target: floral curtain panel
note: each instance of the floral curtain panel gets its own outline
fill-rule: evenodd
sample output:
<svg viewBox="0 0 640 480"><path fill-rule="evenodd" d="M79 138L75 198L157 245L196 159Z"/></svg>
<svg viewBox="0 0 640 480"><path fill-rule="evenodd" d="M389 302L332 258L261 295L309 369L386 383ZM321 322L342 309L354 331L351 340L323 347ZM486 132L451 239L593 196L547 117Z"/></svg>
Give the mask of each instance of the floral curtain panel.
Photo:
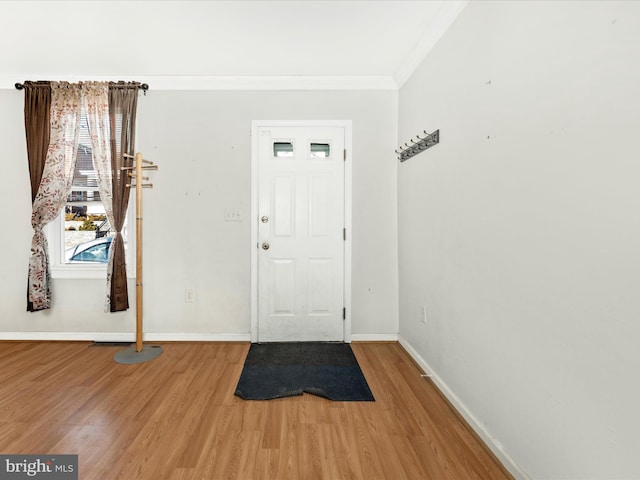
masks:
<svg viewBox="0 0 640 480"><path fill-rule="evenodd" d="M71 187L77 154L79 126L81 113L80 109L81 95L80 88L76 85L65 82L51 82L51 102L49 115L50 137L41 178L32 206L32 217L31 221L34 231L29 262L28 283L28 310L35 311L51 308L50 272L47 239L43 229L47 224L56 218L65 203Z"/></svg>
<svg viewBox="0 0 640 480"><path fill-rule="evenodd" d="M110 225L115 225L112 205L113 201L112 189L111 148L110 143L108 82L87 82L82 85L84 108L88 124L92 146L93 164L97 174L97 181L101 199ZM107 268L107 293L105 311L111 311L110 291L111 287L111 273L113 269L113 241L109 253L109 258Z"/></svg>

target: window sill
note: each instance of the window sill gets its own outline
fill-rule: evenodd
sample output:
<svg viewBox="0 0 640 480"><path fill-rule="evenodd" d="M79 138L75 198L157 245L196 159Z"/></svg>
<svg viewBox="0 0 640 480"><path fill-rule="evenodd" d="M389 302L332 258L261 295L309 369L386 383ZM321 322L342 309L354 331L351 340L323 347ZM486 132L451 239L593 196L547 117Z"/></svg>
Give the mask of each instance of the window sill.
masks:
<svg viewBox="0 0 640 480"><path fill-rule="evenodd" d="M107 275L106 266L81 265L83 266L51 266L51 275L52 279L101 279L106 280ZM135 274L133 276L127 267L127 279L135 278Z"/></svg>

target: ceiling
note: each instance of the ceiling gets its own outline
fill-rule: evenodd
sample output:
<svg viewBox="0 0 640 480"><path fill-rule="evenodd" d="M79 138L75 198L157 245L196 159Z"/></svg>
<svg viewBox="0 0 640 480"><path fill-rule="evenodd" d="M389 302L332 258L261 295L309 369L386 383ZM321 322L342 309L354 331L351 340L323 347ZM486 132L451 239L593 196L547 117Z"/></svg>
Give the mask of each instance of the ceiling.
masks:
<svg viewBox="0 0 640 480"><path fill-rule="evenodd" d="M44 79L93 80L119 78L160 83L167 88L204 88L208 85L250 85L259 80L262 85L317 85L398 89L468 2L446 0L400 1L315 1L311 0L285 1L151 1L0 1L0 88L10 88L16 81Z"/></svg>

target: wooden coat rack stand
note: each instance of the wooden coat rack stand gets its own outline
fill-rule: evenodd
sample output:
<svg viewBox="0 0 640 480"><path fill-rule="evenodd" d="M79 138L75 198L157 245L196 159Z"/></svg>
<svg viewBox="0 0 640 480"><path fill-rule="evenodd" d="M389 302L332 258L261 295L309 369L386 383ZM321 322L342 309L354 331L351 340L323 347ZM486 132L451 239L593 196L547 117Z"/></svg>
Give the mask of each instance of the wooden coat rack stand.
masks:
<svg viewBox="0 0 640 480"><path fill-rule="evenodd" d="M134 158L134 167L122 167L122 170L129 170L128 174L132 181L125 186L135 188L136 196L136 344L116 355L115 360L120 363L130 364L144 362L155 358L162 353L162 348L158 346L143 346L143 302L142 241L143 237L142 193L143 188L153 188L153 184L144 182L150 179L142 175L143 170L155 170L159 168L152 162L144 159L141 153L136 153L135 157L125 154L129 158Z"/></svg>

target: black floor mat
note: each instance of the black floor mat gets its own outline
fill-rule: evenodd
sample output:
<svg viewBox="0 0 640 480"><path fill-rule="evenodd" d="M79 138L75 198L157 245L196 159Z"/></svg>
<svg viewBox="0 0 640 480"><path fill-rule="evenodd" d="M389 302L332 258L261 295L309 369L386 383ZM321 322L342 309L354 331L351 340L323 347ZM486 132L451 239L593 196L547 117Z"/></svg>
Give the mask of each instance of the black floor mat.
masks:
<svg viewBox="0 0 640 480"><path fill-rule="evenodd" d="M284 342L276 343L251 344L235 393L239 397L249 400L264 400L297 395L307 392L337 401L374 401L374 398L349 344L328 342Z"/></svg>

